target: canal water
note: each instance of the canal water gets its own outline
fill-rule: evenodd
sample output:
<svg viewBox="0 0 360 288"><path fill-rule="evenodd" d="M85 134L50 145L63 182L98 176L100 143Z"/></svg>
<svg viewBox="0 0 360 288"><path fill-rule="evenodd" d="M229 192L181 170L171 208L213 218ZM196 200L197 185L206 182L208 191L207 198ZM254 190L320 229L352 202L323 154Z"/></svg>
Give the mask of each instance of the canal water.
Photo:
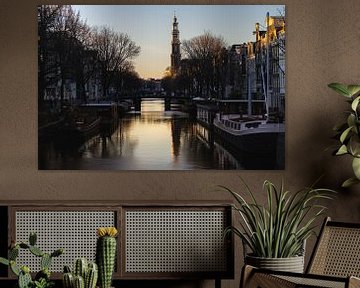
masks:
<svg viewBox="0 0 360 288"><path fill-rule="evenodd" d="M171 111L164 111L164 99L147 99L142 101L141 113L132 112L127 114L112 126L103 128L99 135L95 136L79 147L60 146L53 142L39 143L39 169L68 169L75 170L79 169L92 170L177 170L200 169L244 169L240 155L234 155L212 140L213 138L211 131L189 118L187 113L181 112L177 105L172 104Z"/></svg>

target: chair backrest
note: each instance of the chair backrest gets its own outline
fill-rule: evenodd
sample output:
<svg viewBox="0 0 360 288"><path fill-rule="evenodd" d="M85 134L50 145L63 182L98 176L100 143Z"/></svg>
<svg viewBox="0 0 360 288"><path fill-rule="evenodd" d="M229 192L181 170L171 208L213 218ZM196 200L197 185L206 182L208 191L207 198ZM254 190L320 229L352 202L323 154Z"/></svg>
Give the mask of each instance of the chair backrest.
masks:
<svg viewBox="0 0 360 288"><path fill-rule="evenodd" d="M333 222L330 218L326 218L322 228L312 256L307 269L307 273L322 275L337 276L353 276L360 277L360 223L353 223Z"/></svg>

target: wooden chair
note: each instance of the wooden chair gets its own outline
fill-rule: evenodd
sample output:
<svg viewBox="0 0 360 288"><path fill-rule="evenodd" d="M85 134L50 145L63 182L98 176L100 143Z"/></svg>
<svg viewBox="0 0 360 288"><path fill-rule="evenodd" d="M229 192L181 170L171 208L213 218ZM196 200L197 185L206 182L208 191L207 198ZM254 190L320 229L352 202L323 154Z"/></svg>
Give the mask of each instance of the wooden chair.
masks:
<svg viewBox="0 0 360 288"><path fill-rule="evenodd" d="M262 288L285 287L324 287L339 288L337 287L351 288L360 287L360 223L351 223L333 222L330 218L326 218L323 225L305 274L286 272L282 272L260 269L247 265L243 268L240 287L245 288L261 287Z"/></svg>

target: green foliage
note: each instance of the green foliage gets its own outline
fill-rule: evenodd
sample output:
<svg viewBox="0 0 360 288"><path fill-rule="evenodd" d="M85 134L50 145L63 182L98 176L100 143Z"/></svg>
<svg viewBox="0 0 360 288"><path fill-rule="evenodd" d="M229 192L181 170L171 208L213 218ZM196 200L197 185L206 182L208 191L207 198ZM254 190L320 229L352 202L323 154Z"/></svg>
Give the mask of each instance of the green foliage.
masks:
<svg viewBox="0 0 360 288"><path fill-rule="evenodd" d="M98 268L96 263L88 262L86 258L77 258L74 264L74 270L72 274L71 270L69 266L64 266L64 271L62 279L64 288L95 288L97 283L98 275Z"/></svg>
<svg viewBox="0 0 360 288"><path fill-rule="evenodd" d="M29 243L31 246L35 246L37 241L37 237L36 233L32 232L31 232L29 236Z"/></svg>
<svg viewBox="0 0 360 288"><path fill-rule="evenodd" d="M271 258L286 258L301 255L304 243L314 232L315 224L315 220L324 213L326 207L318 204L318 200L327 199L332 199L331 195L335 192L327 189L305 188L294 193L285 190L283 185L278 189L274 184L267 180L264 182L263 186L267 194L267 205L264 206L257 202L252 191L241 178L245 187L245 191L251 198L250 202L246 201L240 194L224 186L219 186L230 194L235 198L236 202L232 207L238 212L240 216L239 228L233 226L226 229L225 234L232 232L243 240L244 245L248 246L252 252L253 256Z"/></svg>
<svg viewBox="0 0 360 288"><path fill-rule="evenodd" d="M9 249L8 254L9 260L16 260L17 256L18 258L19 252L19 247L18 245L13 248Z"/></svg>
<svg viewBox="0 0 360 288"><path fill-rule="evenodd" d="M63 273L62 279L63 285L64 288L73 288L74 284L74 277L72 273L70 272L65 272L67 273Z"/></svg>
<svg viewBox="0 0 360 288"><path fill-rule="evenodd" d="M50 254L46 253L44 253L41 258L41 262L40 263L41 269L49 269L51 264L52 258L52 256Z"/></svg>
<svg viewBox="0 0 360 288"><path fill-rule="evenodd" d="M19 268L14 260L11 260L9 263L11 269L13 273L17 276L19 276L20 272L21 272L20 268Z"/></svg>
<svg viewBox="0 0 360 288"><path fill-rule="evenodd" d="M49 268L53 257L59 256L63 253L63 249L59 249L50 254L43 252L39 247L35 246L37 237L35 233L30 233L29 240L29 244L23 242L17 243L12 242L11 246L8 252L8 260L0 256L0 264L3 264L9 266L14 274L18 277L18 284L19 288L49 288L53 286L53 282L50 279L50 273ZM20 249L27 250L34 255L41 258L41 270L36 275L34 281L32 280L29 267L25 265L20 267L16 262Z"/></svg>
<svg viewBox="0 0 360 288"><path fill-rule="evenodd" d="M18 277L18 284L19 288L29 288L32 282L32 279L30 273L29 275L29 271L24 271L22 269Z"/></svg>
<svg viewBox="0 0 360 288"><path fill-rule="evenodd" d="M75 275L77 276L74 276L74 286L72 287L77 288L85 288L85 285L83 277L79 275Z"/></svg>
<svg viewBox="0 0 360 288"><path fill-rule="evenodd" d="M65 265L63 269L63 273L71 273L71 268L69 266Z"/></svg>
<svg viewBox="0 0 360 288"><path fill-rule="evenodd" d="M95 288L96 286L97 281L98 277L98 267L96 263L89 263L85 278L85 288Z"/></svg>
<svg viewBox="0 0 360 288"><path fill-rule="evenodd" d="M46 279L50 279L51 272L50 272L48 268L45 268L41 270L35 275L35 280L39 280L43 278Z"/></svg>
<svg viewBox="0 0 360 288"><path fill-rule="evenodd" d="M30 245L29 250L33 255L40 257L42 257L44 253L37 247L35 246L31 246Z"/></svg>
<svg viewBox="0 0 360 288"><path fill-rule="evenodd" d="M360 109L359 105L360 101L360 85L346 85L338 83L332 83L327 86L339 94L347 98L347 101L350 105L350 109L348 112L348 116L345 122L341 124L334 127L334 131L336 131L339 142L339 146L334 154L338 156L341 155L350 155L353 157L353 161L352 166L355 177L352 177L343 182L342 187L348 187L352 185L360 183L360 137L359 139L360 133Z"/></svg>
<svg viewBox="0 0 360 288"><path fill-rule="evenodd" d="M102 236L97 239L96 254L96 260L99 270L99 283L101 288L111 288L112 274L113 274L116 255L116 238L109 236Z"/></svg>
<svg viewBox="0 0 360 288"><path fill-rule="evenodd" d="M82 276L84 280L87 270L88 263L86 258L79 258L75 260L74 271L75 276Z"/></svg>
<svg viewBox="0 0 360 288"><path fill-rule="evenodd" d="M29 249L30 245L29 245L25 243L20 243L19 246L20 248L25 249Z"/></svg>
<svg viewBox="0 0 360 288"><path fill-rule="evenodd" d="M64 253L64 250L62 249L59 249L55 250L55 251L51 253L51 257L57 257Z"/></svg>
<svg viewBox="0 0 360 288"><path fill-rule="evenodd" d="M10 264L8 259L1 257L0 258L0 263L8 266Z"/></svg>
<svg viewBox="0 0 360 288"><path fill-rule="evenodd" d="M33 282L33 283L32 287L35 288L50 288L54 286L54 282L50 282L46 279L44 278L42 278L38 280Z"/></svg>

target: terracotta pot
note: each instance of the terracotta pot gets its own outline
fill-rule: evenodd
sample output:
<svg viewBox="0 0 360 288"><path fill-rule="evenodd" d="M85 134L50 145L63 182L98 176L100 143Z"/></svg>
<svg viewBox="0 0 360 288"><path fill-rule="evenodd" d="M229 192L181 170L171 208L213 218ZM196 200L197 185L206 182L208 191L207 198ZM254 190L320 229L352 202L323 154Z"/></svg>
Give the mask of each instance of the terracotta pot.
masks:
<svg viewBox="0 0 360 288"><path fill-rule="evenodd" d="M304 271L304 256L298 256L286 258L269 258L257 257L249 255L246 255L245 259L245 263L252 266L260 268L278 271L282 271L293 272L303 273Z"/></svg>

